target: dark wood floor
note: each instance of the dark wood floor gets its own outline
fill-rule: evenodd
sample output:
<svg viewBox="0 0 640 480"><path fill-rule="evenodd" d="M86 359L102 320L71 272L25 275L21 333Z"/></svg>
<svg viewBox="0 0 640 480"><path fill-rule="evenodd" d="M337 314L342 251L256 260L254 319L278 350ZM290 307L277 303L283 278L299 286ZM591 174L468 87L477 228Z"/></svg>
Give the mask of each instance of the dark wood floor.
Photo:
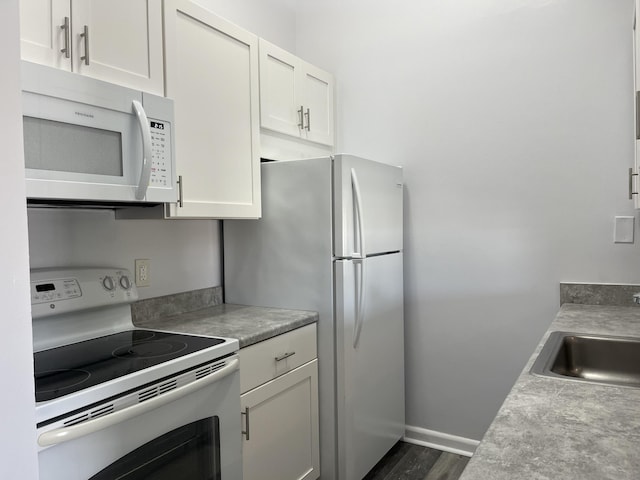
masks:
<svg viewBox="0 0 640 480"><path fill-rule="evenodd" d="M463 456L403 442L398 442L368 474L363 480L458 480L468 461L468 457Z"/></svg>

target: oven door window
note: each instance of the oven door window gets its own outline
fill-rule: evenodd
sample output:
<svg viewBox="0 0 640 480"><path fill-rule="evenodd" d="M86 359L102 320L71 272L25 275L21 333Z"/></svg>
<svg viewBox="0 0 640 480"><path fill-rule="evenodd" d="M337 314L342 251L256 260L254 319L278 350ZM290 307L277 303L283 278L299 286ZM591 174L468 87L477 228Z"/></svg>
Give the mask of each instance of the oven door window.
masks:
<svg viewBox="0 0 640 480"><path fill-rule="evenodd" d="M210 417L186 425L163 435L149 442L124 456L94 476L89 480L173 480L177 479L186 480L221 480L220 457L220 434L218 417Z"/></svg>

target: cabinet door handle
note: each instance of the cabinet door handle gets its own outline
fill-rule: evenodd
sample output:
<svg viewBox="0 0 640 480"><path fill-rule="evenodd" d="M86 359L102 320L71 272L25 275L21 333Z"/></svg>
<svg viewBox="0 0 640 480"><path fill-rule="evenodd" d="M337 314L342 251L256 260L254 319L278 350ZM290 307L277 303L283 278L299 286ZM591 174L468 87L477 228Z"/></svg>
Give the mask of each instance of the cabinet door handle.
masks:
<svg viewBox="0 0 640 480"><path fill-rule="evenodd" d="M179 207L183 207L183 180L181 175L179 175L178 178L179 197L178 201L178 205Z"/></svg>
<svg viewBox="0 0 640 480"><path fill-rule="evenodd" d="M90 64L89 41L89 27L86 25L84 25L83 33L80 34L80 37L84 38L84 55L79 58L84 61L85 65L89 65Z"/></svg>
<svg viewBox="0 0 640 480"><path fill-rule="evenodd" d="M628 196L629 200L633 200L633 195L637 195L639 193L633 191L633 178L634 176L638 176L638 173L633 173L633 168L629 168L628 171Z"/></svg>
<svg viewBox="0 0 640 480"><path fill-rule="evenodd" d="M305 116L307 120L307 124L305 128L308 131L310 131L310 108L307 108L307 110L305 114Z"/></svg>
<svg viewBox="0 0 640 480"><path fill-rule="evenodd" d="M305 127L304 126L304 118L303 111L304 109L302 105L301 105L299 110L297 110L297 112L299 116L299 121L298 126L302 131Z"/></svg>
<svg viewBox="0 0 640 480"><path fill-rule="evenodd" d="M279 356L277 356L275 357L275 361L278 362L295 355L296 352L294 351L290 352L287 352Z"/></svg>
<svg viewBox="0 0 640 480"><path fill-rule="evenodd" d="M70 58L70 28L69 17L64 17L64 23L60 27L64 32L64 48L60 50L62 54L63 52L66 59Z"/></svg>
<svg viewBox="0 0 640 480"><path fill-rule="evenodd" d="M640 140L640 92L636 91L636 123L636 140Z"/></svg>
<svg viewBox="0 0 640 480"><path fill-rule="evenodd" d="M245 416L245 430L241 431L241 433L245 435L246 439L246 441L249 441L250 437L249 430L249 407L245 407L245 411L240 413Z"/></svg>

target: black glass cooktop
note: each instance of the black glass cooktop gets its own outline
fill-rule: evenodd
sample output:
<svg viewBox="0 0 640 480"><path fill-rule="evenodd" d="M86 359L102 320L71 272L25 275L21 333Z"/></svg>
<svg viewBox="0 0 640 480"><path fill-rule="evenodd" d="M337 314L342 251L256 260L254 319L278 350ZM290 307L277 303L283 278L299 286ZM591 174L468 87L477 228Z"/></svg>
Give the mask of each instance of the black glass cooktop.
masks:
<svg viewBox="0 0 640 480"><path fill-rule="evenodd" d="M223 343L224 339L158 332L147 330L131 330L34 353L36 402L40 402L50 400L126 375L139 371L179 357Z"/></svg>

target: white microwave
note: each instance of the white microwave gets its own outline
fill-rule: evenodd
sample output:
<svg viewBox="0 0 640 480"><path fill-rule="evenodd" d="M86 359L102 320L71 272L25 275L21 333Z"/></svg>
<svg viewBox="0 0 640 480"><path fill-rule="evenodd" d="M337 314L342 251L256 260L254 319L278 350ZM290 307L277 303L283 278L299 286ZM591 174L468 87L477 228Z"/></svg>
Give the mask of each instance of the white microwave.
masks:
<svg viewBox="0 0 640 480"><path fill-rule="evenodd" d="M107 205L176 202L178 195L174 158L174 117L172 100L46 66L22 61L22 92L24 145L27 197L31 203L49 203L80 202L92 205Z"/></svg>

